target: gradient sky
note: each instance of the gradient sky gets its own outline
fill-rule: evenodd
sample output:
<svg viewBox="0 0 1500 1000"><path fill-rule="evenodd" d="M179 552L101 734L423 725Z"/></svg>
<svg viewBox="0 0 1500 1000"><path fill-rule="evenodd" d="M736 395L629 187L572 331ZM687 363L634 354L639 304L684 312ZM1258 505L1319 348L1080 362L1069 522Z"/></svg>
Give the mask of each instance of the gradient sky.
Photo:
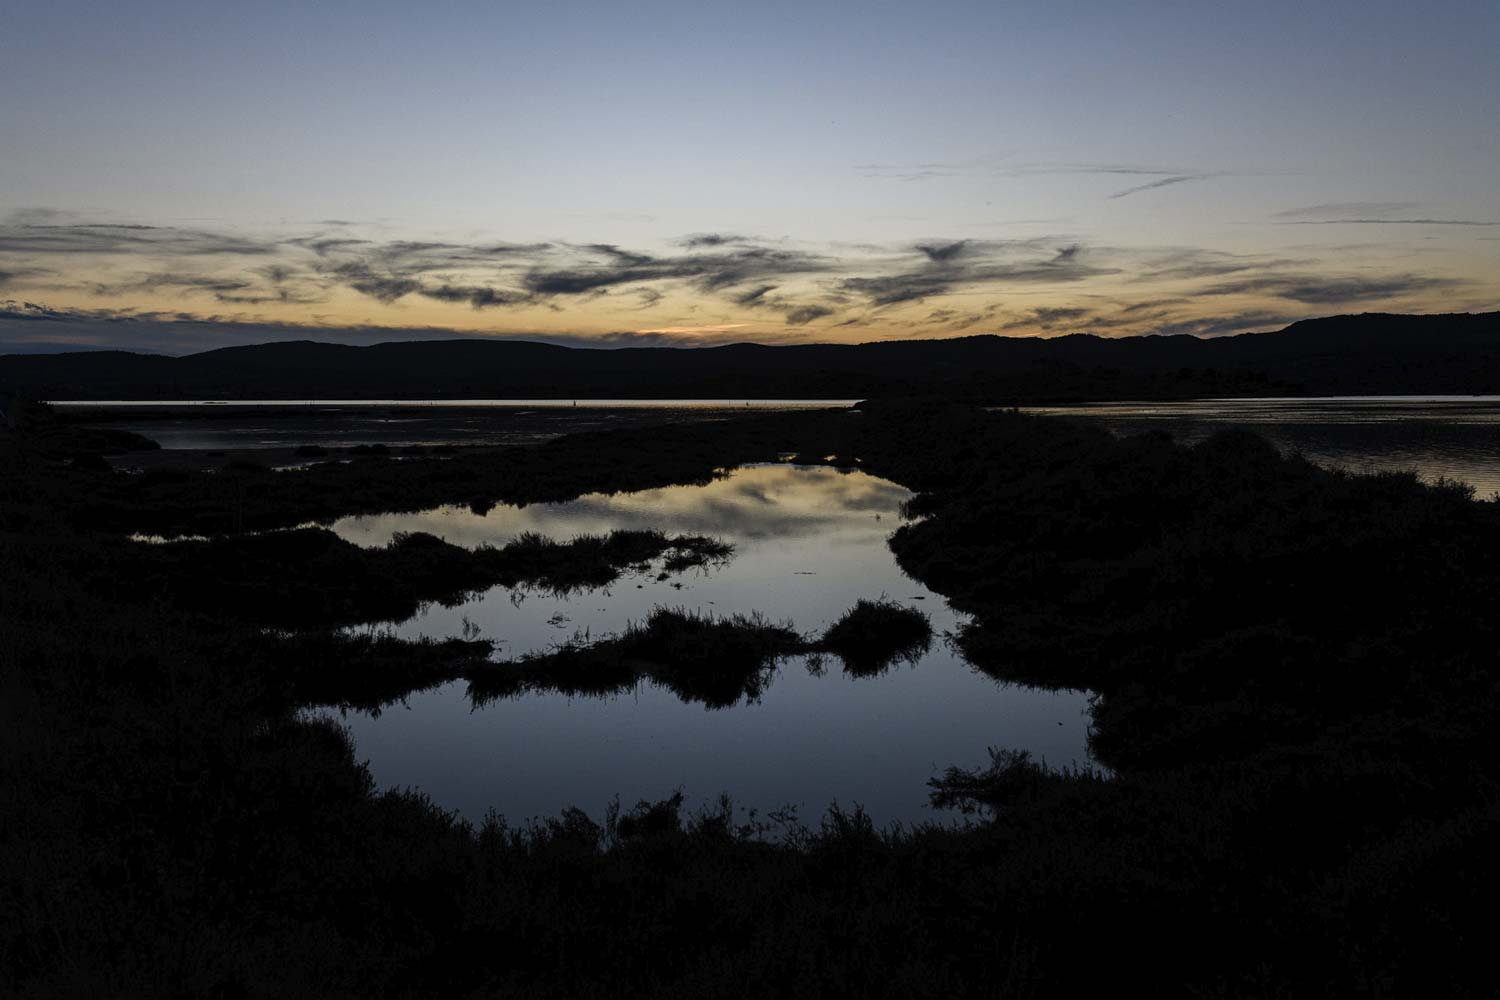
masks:
<svg viewBox="0 0 1500 1000"><path fill-rule="evenodd" d="M842 341L985 333L1235 333L1338 312L1500 309L1500 2L1479 2L754 4L180 3L79 4L65 0L9 10L0 88L0 350L97 343L175 353L292 336L364 341L477 332L599 344Z"/></svg>

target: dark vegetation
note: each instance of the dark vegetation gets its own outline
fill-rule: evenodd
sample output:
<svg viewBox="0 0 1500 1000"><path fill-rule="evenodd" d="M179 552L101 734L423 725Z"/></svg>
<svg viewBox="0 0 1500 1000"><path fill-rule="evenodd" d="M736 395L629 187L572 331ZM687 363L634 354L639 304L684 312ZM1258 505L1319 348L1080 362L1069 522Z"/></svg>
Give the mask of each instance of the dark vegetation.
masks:
<svg viewBox="0 0 1500 1000"><path fill-rule="evenodd" d="M702 615L680 609L656 608L643 623L632 623L623 633L593 641L573 640L552 650L505 663L474 664L464 672L475 704L537 690L596 695L613 694L648 679L671 690L684 700L700 702L709 708L724 708L745 699L756 701L771 681L778 660L795 655L832 653L840 657L849 673L872 676L900 659L914 661L930 644L931 626L924 614L883 599L877 602L861 600L818 640L804 638L789 625L774 625L756 614L720 616Z"/></svg>
<svg viewBox="0 0 1500 1000"><path fill-rule="evenodd" d="M820 647L839 656L848 672L864 676L877 674L899 660L913 662L927 651L931 644L932 630L927 616L921 612L885 598L873 601L862 599L826 631Z"/></svg>
<svg viewBox="0 0 1500 1000"><path fill-rule="evenodd" d="M23 397L10 400L0 411L0 425L8 436L24 437L27 443L26 455L45 461L64 461L97 469L107 468L107 464L100 461L103 456L158 450L156 442L133 432L110 428L86 427L65 420L50 407L36 405Z"/></svg>
<svg viewBox="0 0 1500 1000"><path fill-rule="evenodd" d="M410 694L436 686L487 665L494 649L488 640L405 640L382 634L354 634L305 629L292 634L251 634L246 643L256 657L258 700L272 712L288 705L317 705L376 712Z"/></svg>
<svg viewBox="0 0 1500 1000"><path fill-rule="evenodd" d="M0 399L19 391L42 399L575 398L861 398L924 394L1008 402L1347 393L1479 393L1491 391L1500 376L1500 313L1421 316L1370 314L1301 321L1277 332L1204 339L1185 335L1108 338L1082 334L1053 338L978 336L942 340L769 347L747 344L683 351L669 348L573 349L538 343L467 340L394 343L363 347L305 342L226 348L179 358L111 352L0 356Z"/></svg>
<svg viewBox="0 0 1500 1000"><path fill-rule="evenodd" d="M156 467L138 475L112 475L99 466L86 478L58 476L55 469L29 482L33 497L47 500L72 527L103 532L184 535L270 530L331 521L346 514L417 511L448 503L462 503L483 514L497 503L521 504L570 500L587 492L639 490L680 483L708 483L725 467L774 457L781 441L802 439L806 427L816 427L825 438L828 419L809 421L803 414L783 413L765 417L685 421L664 426L573 434L537 445L468 449L460 462L449 452L402 457L367 453L350 461L315 463L286 476L252 462L229 462L214 468ZM831 418L836 423L856 419L848 410L840 410ZM821 454L814 438L806 454Z"/></svg>
<svg viewBox="0 0 1500 1000"><path fill-rule="evenodd" d="M132 477L76 462L24 431L0 439L0 972L0 995L372 996L1061 995L1138 983L1189 996L1490 994L1488 908L1496 893L1495 595L1500 592L1500 511L1456 486L1326 472L1233 433L1185 449L1159 436L1118 441L1096 427L909 401L562 439L534 449L476 450L446 460L374 458L280 474L248 468ZM320 627L273 632L162 577L132 593L116 572L149 546L127 541L128 531L210 532L287 527L357 511L568 498L581 492L704 481L719 467L788 453L835 456L915 489L917 521L892 539L903 566L975 618L959 640L980 667L1000 677L1096 689L1094 747L1112 775L1050 771L1001 749L979 770L955 765L932 789L939 804L976 811L971 828L876 831L861 814L831 810L815 829L780 816L746 829L725 807L688 817L665 777L662 800L594 820L577 810L528 826L460 823L414 792L377 792L340 731L301 712L310 703L374 705L455 675L491 675L487 645L353 637ZM545 683L599 666L689 687L702 658L729 650L741 665L796 639L774 628L661 613L614 643L568 650ZM321 607L358 607L366 568L407 558L441 576L475 558L410 539L390 550L341 555L319 532L296 532L354 573L322 575ZM211 542L240 557L240 586L265 586L251 607L274 608L286 567L267 534Z"/></svg>
<svg viewBox="0 0 1500 1000"><path fill-rule="evenodd" d="M532 587L556 593L607 586L629 567L644 571L658 557L678 571L728 560L733 546L702 536L668 537L657 531L615 531L603 536L581 536L563 544L528 532L500 547L461 548L426 533L400 534L384 548L365 549L344 540L325 528L303 528L257 534L131 546L101 554L99 595L120 604L134 604L143 594L185 610L229 616L248 623L280 627L332 626L410 617L423 602L456 602L471 593L495 586Z"/></svg>
<svg viewBox="0 0 1500 1000"><path fill-rule="evenodd" d="M1470 687L1477 695L1492 684L1486 650L1492 641L1494 558L1500 539L1494 504L1474 504L1470 488L1456 484L1423 485L1408 475L1351 476L1278 455L1264 440L1241 431L1222 432L1189 449L1150 435L1120 441L1080 431L1061 457L1039 449L1016 423L1012 433L971 438L976 453L945 490L924 493L912 505L927 517L898 530L891 543L903 567L976 617L959 639L969 659L1002 677L1093 688L1105 696L1095 710L1097 745L1112 761L1243 756L1325 735L1330 726L1365 721L1376 709L1404 718L1413 698Z"/></svg>
<svg viewBox="0 0 1500 1000"><path fill-rule="evenodd" d="M734 704L742 697L754 700L763 689L778 658L804 650L805 644L791 627L775 625L755 616L704 617L679 609L656 608L643 623L633 623L621 634L589 643L571 641L550 652L526 657L516 662L478 666L468 672L471 695L477 703L541 688L577 694L613 693L646 677L674 691L685 700L698 701L711 708Z"/></svg>

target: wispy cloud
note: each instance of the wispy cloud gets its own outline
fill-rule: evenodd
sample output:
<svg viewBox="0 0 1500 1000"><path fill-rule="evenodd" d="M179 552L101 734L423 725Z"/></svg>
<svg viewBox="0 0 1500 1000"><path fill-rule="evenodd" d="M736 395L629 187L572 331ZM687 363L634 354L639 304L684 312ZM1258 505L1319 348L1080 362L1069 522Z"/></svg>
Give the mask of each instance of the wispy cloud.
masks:
<svg viewBox="0 0 1500 1000"><path fill-rule="evenodd" d="M1426 218L1342 218L1331 219L1285 220L1278 224L1285 225L1399 225L1477 227L1500 227L1500 220L1481 220Z"/></svg>
<svg viewBox="0 0 1500 1000"><path fill-rule="evenodd" d="M426 297L437 301L466 303L476 309L498 306L514 305L527 301L527 297L518 293L498 289L488 286L468 286L444 284L433 287L418 287L417 292Z"/></svg>
<svg viewBox="0 0 1500 1000"><path fill-rule="evenodd" d="M1391 300L1424 307L1472 285L1474 302L1486 286L1472 278L1359 269L1370 257L1323 247L1299 248L1296 255L1238 253L1193 246L1148 249L1096 244L1072 234L1007 239L957 238L951 230L900 243L799 242L714 231L697 232L645 246L608 241L507 242L489 239L385 239L379 232L343 226L267 234L72 218L57 212L13 213L0 223L0 283L14 300L6 322L127 326L134 336L149 324L177 324L159 344L214 323L238 323L242 333L276 316L285 330L358 316L360 325L389 316L400 331L401 308L421 304L426 315L443 314L442 306L484 312L495 325L521 324L530 315L542 326L560 325L547 310L579 318L580 338L614 326L619 343L634 337L744 336L803 341L827 331L867 328L889 337L999 331L1133 333L1159 329L1219 332L1224 312L1248 316L1234 296L1275 300L1263 312L1278 315L1277 303L1320 309ZM1291 208L1271 218L1283 224L1440 224L1444 221L1406 218L1409 202L1345 202ZM1143 179L1125 193L1161 188L1212 175L1119 164L988 165L988 170L1074 172ZM455 327L479 323L450 311ZM114 309L74 308L113 299ZM642 331L644 309L658 322ZM1479 220L1445 220L1449 224L1490 225Z"/></svg>
<svg viewBox="0 0 1500 1000"><path fill-rule="evenodd" d="M1356 201L1315 204L1285 210L1274 214L1273 218L1292 219L1310 219L1383 218L1410 213L1418 203L1389 201Z"/></svg>
<svg viewBox="0 0 1500 1000"><path fill-rule="evenodd" d="M993 164L983 160L958 163L949 162L897 163L867 163L855 165L855 170L865 177L908 181L921 181L934 178L993 169Z"/></svg>
<svg viewBox="0 0 1500 1000"><path fill-rule="evenodd" d="M53 273L49 270L37 267L21 266L0 267L0 289L15 283L48 276Z"/></svg>
<svg viewBox="0 0 1500 1000"><path fill-rule="evenodd" d="M1166 177L1127 188L1109 195L1110 200L1123 198L1135 194L1163 188L1188 182L1205 180L1220 175L1205 173L1185 174Z"/></svg>
<svg viewBox="0 0 1500 1000"><path fill-rule="evenodd" d="M94 286L93 293L100 296L114 296L137 291L153 291L165 288L174 289L184 293L200 292L227 293L241 292L252 286L252 282L246 279L218 277L190 274L161 272L145 274L125 282L110 284L99 283Z"/></svg>
<svg viewBox="0 0 1500 1000"><path fill-rule="evenodd" d="M1001 326L1001 330L1030 329L1037 329L1049 331L1061 326L1075 325L1091 317L1094 313L1093 309L1078 307L1038 307L1008 321Z"/></svg>
<svg viewBox="0 0 1500 1000"><path fill-rule="evenodd" d="M690 249L706 247L718 247L739 244L746 244L755 242L752 238L740 235L719 233L700 233L686 236L677 241L678 245Z"/></svg>
<svg viewBox="0 0 1500 1000"><path fill-rule="evenodd" d="M711 324L691 326L672 326L650 329L633 330L633 334L655 334L688 335L712 333L721 333L745 328L751 324L745 323L726 323L722 324Z"/></svg>
<svg viewBox="0 0 1500 1000"><path fill-rule="evenodd" d="M238 236L182 228L119 224L87 223L22 223L0 225L0 253L42 257L61 255L100 255L126 252L151 253L174 256L263 255L276 252L275 243Z"/></svg>
<svg viewBox="0 0 1500 1000"><path fill-rule="evenodd" d="M575 296L624 284L684 279L704 291L718 291L760 279L821 273L831 269L834 263L822 256L800 251L757 246L744 246L718 252L662 255L625 251L613 246L599 245L583 249L591 251L593 258L561 266L537 266L527 271L522 281L525 291L540 297Z"/></svg>
<svg viewBox="0 0 1500 1000"><path fill-rule="evenodd" d="M1013 178L1075 175L1082 176L1149 177L1154 179L1110 194L1107 198L1114 199L1188 182L1231 176L1229 172L1176 167L1121 163L1055 162L1014 163L1002 158L961 162L889 163L868 163L855 167L863 176L908 181L921 181L935 178L981 174Z"/></svg>
<svg viewBox="0 0 1500 1000"><path fill-rule="evenodd" d="M919 266L873 277L859 276L843 279L840 289L863 297L873 306L887 306L923 300L961 288L986 287L998 289L1010 285L1070 283L1119 272L1117 268L1089 264L1083 256L1083 248L1076 243L1059 246L1044 239L1011 243L971 241L924 244L912 248L922 257Z"/></svg>
<svg viewBox="0 0 1500 1000"><path fill-rule="evenodd" d="M1280 258L1257 254L1237 254L1200 248L1181 248L1166 253L1146 255L1130 279L1135 282L1158 282L1200 279L1254 271L1268 271L1297 266L1309 266L1317 262L1304 258Z"/></svg>
<svg viewBox="0 0 1500 1000"><path fill-rule="evenodd" d="M1468 283L1458 279L1406 274L1366 276L1302 275L1264 275L1217 284L1201 290L1203 295L1234 295L1253 294L1270 296L1319 306L1340 305L1399 298L1419 293L1452 290Z"/></svg>
<svg viewBox="0 0 1500 1000"><path fill-rule="evenodd" d="M1357 201L1319 204L1299 207L1275 213L1272 218L1282 225L1396 225L1486 227L1500 226L1500 221L1417 216L1412 213L1421 205L1415 202L1379 201Z"/></svg>
<svg viewBox="0 0 1500 1000"><path fill-rule="evenodd" d="M834 314L835 310L830 307L815 304L792 307L785 312L786 322L791 325L805 325L815 320Z"/></svg>

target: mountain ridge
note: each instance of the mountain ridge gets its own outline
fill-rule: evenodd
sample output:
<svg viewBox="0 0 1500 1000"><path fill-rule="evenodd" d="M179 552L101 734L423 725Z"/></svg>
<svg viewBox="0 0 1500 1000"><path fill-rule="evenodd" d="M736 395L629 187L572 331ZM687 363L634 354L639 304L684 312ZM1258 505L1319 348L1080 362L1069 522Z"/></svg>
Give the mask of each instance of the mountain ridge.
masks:
<svg viewBox="0 0 1500 1000"><path fill-rule="evenodd" d="M875 341L859 344L762 345L749 342L697 348L648 347L580 348L530 341L472 338L386 342L360 346L305 340L225 347L179 357L117 351L0 356L0 392L50 399L457 398L844 398L935 393L1016 401L1101 398L1168 398L1229 392L1246 394L1485 393L1500 391L1500 313L1419 315L1367 313L1298 321L1280 330L1215 338L1182 335L1109 338L1081 332L1050 338L977 335L936 340Z"/></svg>

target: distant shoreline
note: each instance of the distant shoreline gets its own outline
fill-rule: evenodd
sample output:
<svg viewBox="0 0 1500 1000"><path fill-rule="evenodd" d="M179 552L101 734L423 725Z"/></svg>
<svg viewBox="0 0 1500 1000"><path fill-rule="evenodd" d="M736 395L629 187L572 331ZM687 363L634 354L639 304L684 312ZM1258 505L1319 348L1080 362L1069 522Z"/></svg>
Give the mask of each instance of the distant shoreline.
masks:
<svg viewBox="0 0 1500 1000"><path fill-rule="evenodd" d="M768 408L789 409L851 407L866 401L861 398L821 399L776 398L578 398L514 399L510 398L426 399L181 399L43 400L52 407L77 409L140 408L260 407L273 408L355 407L470 408L496 409L519 408L665 409L670 408ZM1500 394L1350 394L1334 395L1215 396L1167 399L1120 398L1046 403L995 404L1004 409L1013 405L1024 410L1068 409L1145 405L1171 407L1203 404L1339 403L1343 402L1432 404L1500 402Z"/></svg>
<svg viewBox="0 0 1500 1000"><path fill-rule="evenodd" d="M862 399L715 399L711 398L673 399L634 398L590 399L551 398L547 399L245 399L156 400L152 399L88 400L47 400L48 405L59 407L93 408L150 406L164 407L236 406L292 407L347 406L526 408L597 408L736 407L819 408L849 406L859 403Z"/></svg>

